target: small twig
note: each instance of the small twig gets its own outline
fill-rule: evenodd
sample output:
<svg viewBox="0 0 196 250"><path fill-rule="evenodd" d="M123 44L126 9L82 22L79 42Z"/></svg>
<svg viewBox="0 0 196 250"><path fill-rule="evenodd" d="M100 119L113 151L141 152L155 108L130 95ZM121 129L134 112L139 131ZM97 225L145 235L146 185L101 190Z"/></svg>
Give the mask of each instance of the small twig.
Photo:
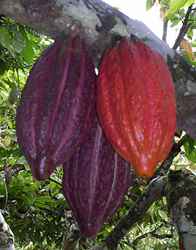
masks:
<svg viewBox="0 0 196 250"><path fill-rule="evenodd" d="M179 33L177 38L173 46L173 50L174 49L176 50L180 44L180 43L182 39L185 35L191 24L192 23L188 23L189 19L189 16L192 10L193 5L194 4L190 5L187 11L184 21Z"/></svg>
<svg viewBox="0 0 196 250"><path fill-rule="evenodd" d="M17 75L17 84L19 88L20 86L19 73L19 71L17 65L17 61L16 63L16 67L15 67Z"/></svg>
<svg viewBox="0 0 196 250"><path fill-rule="evenodd" d="M143 234L135 239L131 244L134 246L136 246L140 240L141 240L149 236L150 236L160 239L168 238L172 238L173 236L173 232L171 229L171 234L161 234L161 235L156 233L156 231L160 229L160 228L164 226L163 222L162 224L156 227L153 231L145 233L146 234Z"/></svg>
<svg viewBox="0 0 196 250"><path fill-rule="evenodd" d="M42 206L42 210L46 211L52 214L55 214L59 216L62 214L59 212L57 212L53 210L43 207ZM45 218L46 218L43 214L42 216ZM50 222L49 219L48 222Z"/></svg>
<svg viewBox="0 0 196 250"><path fill-rule="evenodd" d="M168 23L169 20L165 20L167 21L163 23L163 33L162 40L165 41L166 41L167 37L167 33Z"/></svg>
<svg viewBox="0 0 196 250"><path fill-rule="evenodd" d="M156 227L153 231L149 232L146 233L141 235L135 239L132 243L132 245L137 245L139 241L143 239L144 238L149 237L147 236L153 235L154 236L156 231L162 227L163 226L163 222L162 224Z"/></svg>
<svg viewBox="0 0 196 250"><path fill-rule="evenodd" d="M8 197L8 193L7 186L1 174L0 175L0 179L2 180L5 190L5 202L4 209L5 211L7 207Z"/></svg>
<svg viewBox="0 0 196 250"><path fill-rule="evenodd" d="M60 186L62 186L62 183L59 182L54 179L53 179L50 177L48 178L49 180L54 182Z"/></svg>
<svg viewBox="0 0 196 250"><path fill-rule="evenodd" d="M5 67L6 66L10 68L17 69L18 70L19 69L23 69L30 68L34 65L32 64L33 65L21 66L13 65L5 63Z"/></svg>

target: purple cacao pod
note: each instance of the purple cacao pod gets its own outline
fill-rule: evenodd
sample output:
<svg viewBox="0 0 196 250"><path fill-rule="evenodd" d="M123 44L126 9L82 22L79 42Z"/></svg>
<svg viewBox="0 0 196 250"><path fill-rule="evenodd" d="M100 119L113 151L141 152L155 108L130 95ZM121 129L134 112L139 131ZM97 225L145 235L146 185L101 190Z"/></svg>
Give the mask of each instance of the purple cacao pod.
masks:
<svg viewBox="0 0 196 250"><path fill-rule="evenodd" d="M95 116L92 127L84 142L82 143L80 147L70 159L70 160L63 164L63 192L68 204L70 207L78 223L82 237L94 237L99 232L105 221L107 221L118 209L122 205L124 198L129 186L130 164L124 161L114 150L106 138L96 116Z"/></svg>
<svg viewBox="0 0 196 250"><path fill-rule="evenodd" d="M84 140L86 136L93 118L95 103L95 75L93 59L90 51L83 41L79 36L74 36L68 35L57 38L54 43L45 50L38 59L32 68L29 75L25 86L22 92L20 103L17 109L16 122L16 132L19 145L30 167L33 177L39 180L48 178L55 168L70 158Z"/></svg>

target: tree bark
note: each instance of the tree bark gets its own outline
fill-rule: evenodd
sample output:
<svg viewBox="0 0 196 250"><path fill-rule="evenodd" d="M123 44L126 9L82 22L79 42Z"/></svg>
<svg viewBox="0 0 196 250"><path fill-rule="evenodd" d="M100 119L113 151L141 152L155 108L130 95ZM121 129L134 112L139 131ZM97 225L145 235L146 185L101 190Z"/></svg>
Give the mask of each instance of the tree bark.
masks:
<svg viewBox="0 0 196 250"><path fill-rule="evenodd" d="M78 250L79 248L79 241L81 237L78 226L77 225L76 221L71 211L70 212L66 212L66 220L65 218L66 232L64 236L63 243L63 245L62 250Z"/></svg>
<svg viewBox="0 0 196 250"><path fill-rule="evenodd" d="M196 70L164 42L160 39L140 21L131 19L115 8L112 7L100 0L14 0L0 0L0 13L13 19L16 20L25 25L31 27L44 34L52 38L59 36L64 33L68 33L72 29L77 28L80 32L81 37L83 37L91 49L94 57L95 66L98 67L101 58L105 49L111 42L112 37L116 34L123 36L129 36L132 34L146 42L150 46L161 54L165 59L169 66L175 83L177 110L177 128L187 132L192 138L196 139Z"/></svg>
<svg viewBox="0 0 196 250"><path fill-rule="evenodd" d="M170 171L168 178L168 183L166 189L167 198L168 212L169 216L174 224L177 231L180 237L182 243L185 249L194 250L196 247L196 178L192 175L189 174L182 171Z"/></svg>
<svg viewBox="0 0 196 250"><path fill-rule="evenodd" d="M111 42L111 38L114 34L118 34L122 36L129 36L133 34L144 41L160 53L167 59L167 55L174 56L174 53L165 42L161 41L157 36L140 21L131 19L115 8L112 7L100 0L33 0L0 0L0 13L9 17L37 30L38 31L52 38L59 36L64 33L69 31L71 26L75 25L80 29L80 33L90 47L94 55L95 65L98 66L104 50Z"/></svg>
<svg viewBox="0 0 196 250"><path fill-rule="evenodd" d="M7 223L6 223L2 214L0 210L0 249L3 250L12 250L16 249L14 247L14 236L12 232Z"/></svg>

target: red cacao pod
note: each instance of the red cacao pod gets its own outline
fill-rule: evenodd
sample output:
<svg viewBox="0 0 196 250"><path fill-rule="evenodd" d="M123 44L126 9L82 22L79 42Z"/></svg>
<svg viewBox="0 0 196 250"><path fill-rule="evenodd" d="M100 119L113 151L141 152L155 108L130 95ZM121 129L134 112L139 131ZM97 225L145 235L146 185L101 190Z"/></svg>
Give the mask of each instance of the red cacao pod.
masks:
<svg viewBox="0 0 196 250"><path fill-rule="evenodd" d="M45 50L38 59L31 70L21 96L20 103L17 110L16 121L16 132L19 145L31 169L33 176L39 180L48 178L55 168L71 157L78 147L84 140L93 118L95 103L95 74L92 55L90 51L79 36L74 36L68 35L57 38L54 43Z"/></svg>
<svg viewBox="0 0 196 250"><path fill-rule="evenodd" d="M97 109L101 125L108 139L117 153L123 157L127 161L131 162L137 174L144 178L151 177L157 164L166 158L172 146L175 128L176 112L174 84L169 70L166 63L161 55L152 49L142 41L133 36L132 40L125 37L121 41L117 41L106 49L101 62L97 79Z"/></svg>
<svg viewBox="0 0 196 250"><path fill-rule="evenodd" d="M185 250L184 246L183 246L180 238L180 236L178 240L179 242L179 246L180 250Z"/></svg>
<svg viewBox="0 0 196 250"><path fill-rule="evenodd" d="M114 150L106 138L100 125L99 124L97 116L95 116L92 127L87 137L78 150L69 161L63 164L64 175L63 176L63 192L68 204L70 207L78 223L82 237L92 237L96 235L107 220L116 212L123 202L124 196L126 194L129 184L130 164L124 161Z"/></svg>

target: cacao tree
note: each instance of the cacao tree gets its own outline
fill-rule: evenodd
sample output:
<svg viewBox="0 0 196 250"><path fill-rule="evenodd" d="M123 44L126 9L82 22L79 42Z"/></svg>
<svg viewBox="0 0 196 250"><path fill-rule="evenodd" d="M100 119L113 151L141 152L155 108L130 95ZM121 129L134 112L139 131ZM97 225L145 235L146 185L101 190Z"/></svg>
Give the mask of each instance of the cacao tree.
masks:
<svg viewBox="0 0 196 250"><path fill-rule="evenodd" d="M177 1L173 0L169 6L170 1L161 1L161 11L165 12L164 35L163 40L166 40L166 28L169 20L174 24L183 21L179 35L172 48L158 38L142 23L126 16L116 9L99 0L58 1L2 0L0 4L0 54L1 98L1 165L0 208L16 239L16 247L21 250L20 242L25 242L24 246L29 249L61 249L63 241L63 249L118 249L142 249L142 245L149 245L153 238L157 240L152 247L143 249L161 249L177 249L179 236L181 244L186 249L195 249L196 244L195 233L195 184L194 171L196 138L195 125L195 113L196 101L195 82L196 76L194 67L195 63L189 49L181 43L181 55L175 51L186 34L189 39L193 41L193 33L195 26L195 16L194 1ZM21 92L26 81L27 75L34 62L45 48L52 43L54 39L62 34L73 32L79 32L86 42L93 55L95 67L99 66L104 51L116 35L121 37L133 35L139 38L163 56L170 70L175 84L177 111L177 123L174 144L167 158L160 164L151 178L144 180L140 178L131 169L130 186L120 209L103 227L94 239L82 238L74 218L62 194L62 167L57 168L49 179L39 182L32 178L28 165L18 146L15 131L15 116ZM179 165L185 160L188 165L186 171ZM147 0L148 6L154 5L154 1ZM173 237L177 240L172 241L166 240ZM148 244L142 239L149 239ZM6 249L1 241L2 249Z"/></svg>

